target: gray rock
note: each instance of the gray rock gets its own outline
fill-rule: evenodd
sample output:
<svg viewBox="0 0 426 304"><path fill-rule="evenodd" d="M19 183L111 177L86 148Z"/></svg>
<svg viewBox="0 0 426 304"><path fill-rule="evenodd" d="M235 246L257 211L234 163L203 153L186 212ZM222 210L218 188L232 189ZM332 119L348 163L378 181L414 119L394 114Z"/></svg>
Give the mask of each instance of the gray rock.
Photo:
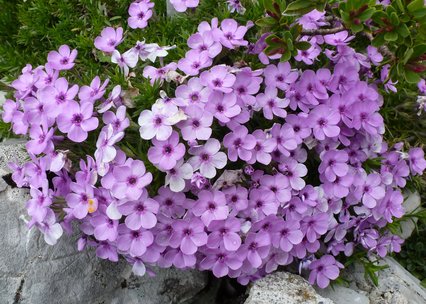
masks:
<svg viewBox="0 0 426 304"><path fill-rule="evenodd" d="M25 144L25 140L19 139L10 139L0 143L0 176L3 176L11 172L8 166L9 162L15 162L21 164L29 160L29 156L26 150Z"/></svg>
<svg viewBox="0 0 426 304"><path fill-rule="evenodd" d="M83 303L98 304L131 304L135 303L149 304L180 303L193 297L207 285L207 277L206 273L190 270L182 271L175 269L155 269L156 277L138 277L132 274L131 267L126 261L114 263L97 258L93 250L78 252L76 248L76 242L77 236L70 236L64 235L55 246L50 246L45 243L43 237L36 229L28 230L25 220L26 211L25 204L29 197L28 191L24 189L12 188L3 182L0 183L0 304L54 304L58 303L65 304ZM0 144L0 176L10 173L7 163L13 161L23 163L27 157L23 140L10 140Z"/></svg>
<svg viewBox="0 0 426 304"><path fill-rule="evenodd" d="M317 292L322 296L330 299L336 304L349 304L347 303L356 304L368 304L371 302L365 292L355 290L339 285L331 287L330 286L325 289L316 288Z"/></svg>
<svg viewBox="0 0 426 304"><path fill-rule="evenodd" d="M275 272L253 283L249 291L249 295L244 304L321 304L333 304L333 301L329 299L321 297L307 281L300 276L286 272Z"/></svg>
<svg viewBox="0 0 426 304"><path fill-rule="evenodd" d="M350 288L358 293L367 292L371 304L422 304L426 303L426 290L420 284L419 280L412 275L397 262L391 258L386 258L383 263L390 267L379 272L378 273L379 285L376 287L370 280L365 278L363 268L359 263L351 267L343 272L343 276L350 281Z"/></svg>
<svg viewBox="0 0 426 304"><path fill-rule="evenodd" d="M421 199L419 193L417 192L412 193L407 191L404 196L405 196L405 199L403 205L405 212L406 213L410 213L416 210L417 211L421 204ZM406 238L410 237L414 230L418 219L416 218L411 218L413 219L408 219L402 222L401 225L401 231L400 236L404 239L408 239Z"/></svg>

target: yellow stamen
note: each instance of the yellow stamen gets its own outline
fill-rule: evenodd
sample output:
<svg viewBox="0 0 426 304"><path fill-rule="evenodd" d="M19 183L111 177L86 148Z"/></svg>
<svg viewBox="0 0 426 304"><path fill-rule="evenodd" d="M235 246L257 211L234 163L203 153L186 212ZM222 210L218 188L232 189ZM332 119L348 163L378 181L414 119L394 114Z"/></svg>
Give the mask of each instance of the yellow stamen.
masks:
<svg viewBox="0 0 426 304"><path fill-rule="evenodd" d="M88 199L88 212L91 213L95 212L96 210L95 206L93 205L95 205L95 201L92 199Z"/></svg>

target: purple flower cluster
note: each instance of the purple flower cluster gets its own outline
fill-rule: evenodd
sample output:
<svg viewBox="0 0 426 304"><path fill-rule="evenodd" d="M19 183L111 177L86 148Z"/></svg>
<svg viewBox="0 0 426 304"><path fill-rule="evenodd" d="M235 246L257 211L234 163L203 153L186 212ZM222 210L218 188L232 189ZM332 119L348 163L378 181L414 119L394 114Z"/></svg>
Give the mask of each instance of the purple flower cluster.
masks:
<svg viewBox="0 0 426 304"><path fill-rule="evenodd" d="M212 64L224 48L232 50L250 45L244 36L253 24L239 25L234 19L203 21L188 41L189 50L181 60L160 67L146 66L143 75L152 80L174 80L179 84L172 98L163 93L150 109L142 109L138 121L141 138L149 143L147 158L156 172L148 172L144 161L126 156L126 130L132 127L119 85L107 95L108 80L102 82L98 76L89 85L78 87L59 75L60 71L72 68L77 52L65 46L49 54L46 65L33 69L30 65L24 68L20 77L12 83L16 100L7 100L4 106L3 120L11 123L16 134L29 135L27 147L31 160L22 166L11 164L16 185L30 187L31 198L28 202L29 226L38 226L48 244L54 244L64 231L72 232L72 224L77 223L81 232L77 248L94 247L98 257L117 262L120 254L131 263L136 274L143 275L149 266L210 269L216 277L230 276L243 284L272 272L279 266L300 262L310 272L309 281L323 288L338 277L342 265L335 257L350 256L357 248L382 257L390 252L399 250L402 240L386 229L386 225L404 214L402 190L411 175L421 175L426 167L423 150L415 148L405 152L400 144L390 147L383 141L384 123L379 111L384 101L376 86L360 76L373 63L380 61L373 49L370 56L356 53L348 44L352 38L344 32L310 40L314 49L329 45L325 52L331 63L329 68L296 70L289 63L269 64L274 58L260 57L267 65L261 70ZM141 42L121 55L115 48L122 40L122 29L105 28L95 42L97 48L112 55L112 61L119 64L126 76L139 59L155 62L156 57L165 57L170 48ZM145 27L152 6L149 1L137 1L130 6L129 27ZM78 164L71 162L77 152L75 143L85 142L90 133L95 134L94 154L81 158ZM309 29L324 25L322 12L312 12L298 21ZM196 6L199 1L170 1L178 11ZM299 58L309 65L319 55L313 49ZM165 181L155 195L149 195L154 177ZM367 170L365 165L371 159L378 165ZM177 68L187 75L178 78Z"/></svg>

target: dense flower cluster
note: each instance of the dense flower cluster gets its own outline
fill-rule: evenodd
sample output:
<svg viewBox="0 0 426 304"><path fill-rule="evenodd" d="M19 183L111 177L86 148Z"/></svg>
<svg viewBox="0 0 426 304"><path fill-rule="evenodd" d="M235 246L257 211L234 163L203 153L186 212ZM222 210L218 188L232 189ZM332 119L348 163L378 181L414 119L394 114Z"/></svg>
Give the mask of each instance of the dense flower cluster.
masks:
<svg viewBox="0 0 426 304"><path fill-rule="evenodd" d="M155 195L148 195L154 172L148 172L143 161L127 156L119 144L126 142L126 130L132 127L119 85L106 94L109 81L97 77L88 85L79 87L68 82L59 72L73 68L77 52L65 45L50 53L46 65L33 69L29 64L13 84L16 101L8 100L4 106L3 120L12 123L14 133L29 136L27 148L32 160L22 166L12 164L14 180L18 186L30 187L31 198L28 202L29 227L35 226L42 231L47 243L54 245L64 230L71 231L73 223L78 223L81 233L77 248L95 247L98 257L117 262L120 254L131 263L136 274L143 275L149 265L210 270L218 277L229 276L244 284L273 271L279 266L297 262L310 271L309 281L323 288L338 277L342 265L337 259L362 248L381 257L400 249L401 239L386 229L386 225L404 214L402 189L411 175L421 174L426 167L423 151L420 147L405 152L401 144L389 148L383 140L385 126L379 111L384 101L368 72L371 65L379 65L383 59L377 49L370 47L365 54L358 53L348 45L353 38L346 31L323 36L304 37L313 47L300 52L295 59L310 66L323 51L329 59L329 68L296 70L287 62L271 63L277 56L267 57L264 52L264 39L251 46L244 36L253 24L240 25L234 19L203 21L188 41L189 50L181 60L157 67L145 65L143 77L162 83L173 81L179 84L172 98L163 93L151 108L142 110L138 120L141 140L151 142L146 157L158 170L155 174L164 177L164 182ZM116 48L123 39L123 29L108 27L95 40L95 47L110 55L126 76L139 60L155 62L157 57L164 58L172 48L140 42L122 54ZM266 67L258 70L212 63L223 50L234 50L247 47L247 53L257 54ZM151 14L151 1L137 1L130 6L129 27L144 28ZM72 161L74 143L85 142L91 132L97 135L95 154L81 157L78 164ZM314 11L302 17L298 22L307 29L317 28L325 24L324 14ZM198 1L170 1L178 11L197 6Z"/></svg>

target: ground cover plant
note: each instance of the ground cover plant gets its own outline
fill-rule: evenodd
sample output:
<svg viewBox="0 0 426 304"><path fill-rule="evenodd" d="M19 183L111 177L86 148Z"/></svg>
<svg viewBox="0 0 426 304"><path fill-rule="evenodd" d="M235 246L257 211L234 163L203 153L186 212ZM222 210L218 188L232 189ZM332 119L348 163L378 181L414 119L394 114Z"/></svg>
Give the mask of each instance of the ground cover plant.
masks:
<svg viewBox="0 0 426 304"><path fill-rule="evenodd" d="M6 18L1 25L7 42L1 45L0 71L5 75L4 86L14 91L3 107L4 134L26 136L30 161L22 166L11 164L17 186L30 188L32 198L27 204L30 227L37 227L51 246L75 224L81 232L78 248L94 247L99 258L117 261L121 256L131 263L136 274L154 273L152 266L211 270L216 277L228 276L246 284L283 266L294 266L322 289L338 278L340 270L355 260L363 262L374 280L375 259L401 250L402 239L398 235L398 225L406 216L422 218L422 213L404 215L403 203L405 190L423 190L422 175L426 165L422 148L425 139L422 116L426 99L424 76L426 9L423 1L279 1L170 1L177 13L168 17L166 1L40 1L7 4L14 13L8 15L18 26L5 29L12 22ZM32 63L22 69L22 62Z"/></svg>

